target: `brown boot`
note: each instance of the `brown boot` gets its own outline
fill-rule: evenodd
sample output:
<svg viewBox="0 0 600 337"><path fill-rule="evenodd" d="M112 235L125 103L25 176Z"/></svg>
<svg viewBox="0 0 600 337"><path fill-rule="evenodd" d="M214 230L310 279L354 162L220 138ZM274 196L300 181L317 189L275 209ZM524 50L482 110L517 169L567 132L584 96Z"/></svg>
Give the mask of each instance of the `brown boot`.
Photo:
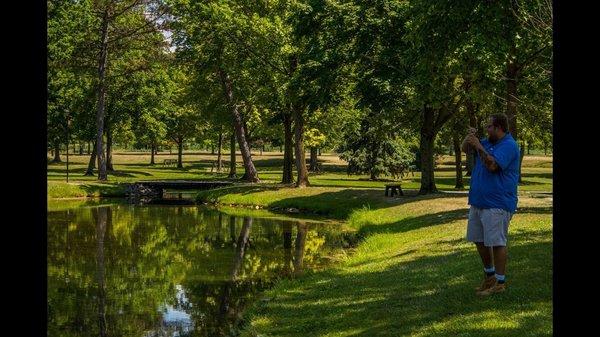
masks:
<svg viewBox="0 0 600 337"><path fill-rule="evenodd" d="M501 283L495 282L492 286L484 290L480 291L477 292L477 295L482 296L486 296L497 293L504 292L506 289L506 283Z"/></svg>
<svg viewBox="0 0 600 337"><path fill-rule="evenodd" d="M495 284L496 280L495 275L488 276L484 274L485 276L483 281L481 285L480 286L475 288L475 289L477 292L485 290L491 287Z"/></svg>

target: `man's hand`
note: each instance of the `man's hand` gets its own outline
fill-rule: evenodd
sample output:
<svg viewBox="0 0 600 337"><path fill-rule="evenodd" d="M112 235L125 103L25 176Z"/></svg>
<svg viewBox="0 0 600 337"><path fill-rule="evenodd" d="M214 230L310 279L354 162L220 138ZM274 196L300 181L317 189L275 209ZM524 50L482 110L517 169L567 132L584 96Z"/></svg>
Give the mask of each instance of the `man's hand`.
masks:
<svg viewBox="0 0 600 337"><path fill-rule="evenodd" d="M466 143L473 147L476 150L478 150L482 148L482 146L478 138L473 133L469 133L466 137L465 139Z"/></svg>
<svg viewBox="0 0 600 337"><path fill-rule="evenodd" d="M467 153L469 147L474 149L478 154L484 165L489 171L494 172L498 172L499 168L493 156L488 154L483 146L475 134L475 129L469 127L468 134L463 141L462 148L463 152Z"/></svg>

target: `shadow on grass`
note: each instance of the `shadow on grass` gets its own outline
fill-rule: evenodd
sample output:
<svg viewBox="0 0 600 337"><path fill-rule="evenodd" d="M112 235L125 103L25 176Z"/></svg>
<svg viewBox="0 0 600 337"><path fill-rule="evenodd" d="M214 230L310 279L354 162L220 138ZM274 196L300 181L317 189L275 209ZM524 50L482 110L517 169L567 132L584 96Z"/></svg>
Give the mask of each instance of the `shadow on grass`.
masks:
<svg viewBox="0 0 600 337"><path fill-rule="evenodd" d="M220 198L226 195L233 194L239 194L244 195L266 191L277 190L284 187L280 185L273 185L273 186L262 184L257 184L255 185L245 185L231 186L213 189L200 192L197 197L197 200L203 202L216 202Z"/></svg>
<svg viewBox="0 0 600 337"><path fill-rule="evenodd" d="M112 184L108 185L88 184L80 184L80 188L84 190L88 196L114 197L122 197L126 196L126 184Z"/></svg>
<svg viewBox="0 0 600 337"><path fill-rule="evenodd" d="M553 207L549 206L551 207L518 207L516 214L532 213L539 214L553 214Z"/></svg>
<svg viewBox="0 0 600 337"><path fill-rule="evenodd" d="M525 180L524 178L519 184L519 186L523 186L540 185L547 185L550 183L546 182L541 182L526 180L526 176L525 178L524 176Z"/></svg>
<svg viewBox="0 0 600 337"><path fill-rule="evenodd" d="M421 228L439 225L462 219L465 221L465 226L468 218L469 206L467 204L466 208L427 214L415 217L408 217L392 223L386 224L367 224L362 226L359 230L359 235L364 236L376 233L401 233ZM520 207L517 211L518 214L553 214L553 207Z"/></svg>
<svg viewBox="0 0 600 337"><path fill-rule="evenodd" d="M524 178L540 178L549 179L553 179L553 174L552 172L546 173L524 173L523 171L522 176Z"/></svg>
<svg viewBox="0 0 600 337"><path fill-rule="evenodd" d="M353 211L362 209L366 207L373 210L395 206L404 203L414 202L426 199L443 198L463 198L465 195L440 193L425 195L417 195L418 191L406 191L405 196L392 198L386 197L381 189L349 188L305 196L288 196L270 203L267 205L273 210L277 210L291 208L296 208L303 212L330 216L337 219L346 219ZM197 200L203 202L216 202L222 197L229 194L250 195L266 191L276 191L286 187L280 184L274 185L261 185L250 185L229 187L203 191L198 194ZM294 189L289 192L293 193Z"/></svg>
<svg viewBox="0 0 600 337"><path fill-rule="evenodd" d="M468 208L462 208L453 210L427 214L415 217L408 217L392 223L386 224L367 224L360 227L359 232L363 235L368 235L378 233L401 233L421 228L440 225L461 219L467 220L468 214Z"/></svg>
<svg viewBox="0 0 600 337"><path fill-rule="evenodd" d="M543 231L540 235L532 237L531 232L514 235L514 245L510 249L510 279L507 292L488 298L478 298L472 289L479 284L481 275L479 258L472 247L461 247L454 251L436 251L434 256L419 257L408 261L393 261L385 269L377 268L378 261L373 262L376 272L367 268L360 271L326 270L284 284L269 301L258 301L248 313L250 317L267 317L264 329L257 329L274 336L306 336L339 335L366 336L401 336L417 334L427 336L520 336L525 335L550 336L552 331L552 260L550 231ZM410 258L411 251L405 253L404 258Z"/></svg>
<svg viewBox="0 0 600 337"><path fill-rule="evenodd" d="M146 172L134 170L117 170L113 171L108 171L108 175L120 177L124 177L147 176L152 176L152 174ZM69 170L69 174L79 174L84 175L87 170L87 167L74 168L76 169L70 168ZM66 174L66 168L57 169L53 168L54 169L48 168L47 171L49 173ZM94 174L97 174L97 170L94 170Z"/></svg>
<svg viewBox="0 0 600 337"><path fill-rule="evenodd" d="M135 177L140 175L145 176L152 176L152 174L140 171L129 171L119 170L115 170L113 171L108 171L108 175L110 176L123 177Z"/></svg>

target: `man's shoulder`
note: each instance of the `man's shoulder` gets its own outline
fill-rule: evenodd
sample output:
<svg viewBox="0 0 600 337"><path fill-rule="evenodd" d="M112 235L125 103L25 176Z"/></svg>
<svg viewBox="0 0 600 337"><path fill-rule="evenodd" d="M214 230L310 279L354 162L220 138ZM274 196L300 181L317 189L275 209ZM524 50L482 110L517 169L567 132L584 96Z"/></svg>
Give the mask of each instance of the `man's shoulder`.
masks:
<svg viewBox="0 0 600 337"><path fill-rule="evenodd" d="M500 142L497 147L501 147L509 149L516 149L517 151L519 150L519 146L515 139L511 136L504 141Z"/></svg>

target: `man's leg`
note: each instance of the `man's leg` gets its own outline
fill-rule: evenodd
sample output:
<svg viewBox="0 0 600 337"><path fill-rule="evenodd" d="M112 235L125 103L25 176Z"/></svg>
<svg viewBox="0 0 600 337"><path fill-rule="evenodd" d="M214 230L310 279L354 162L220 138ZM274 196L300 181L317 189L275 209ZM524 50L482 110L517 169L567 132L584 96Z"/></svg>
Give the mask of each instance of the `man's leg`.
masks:
<svg viewBox="0 0 600 337"><path fill-rule="evenodd" d="M492 254L492 250L490 247L486 247L483 242L475 242L477 249L482 261L484 268L484 280L480 286L474 289L478 292L482 291L494 285L496 281L496 276L495 278L496 270L494 264L494 257Z"/></svg>
<svg viewBox="0 0 600 337"><path fill-rule="evenodd" d="M481 285L475 288L476 291L481 291L492 286L495 281L494 275L495 273L491 249L484 245L484 236L483 225L481 221L481 209L471 206L468 217L467 232L467 240L473 242L476 246L478 252L484 267L484 279Z"/></svg>
<svg viewBox="0 0 600 337"><path fill-rule="evenodd" d="M496 209L489 209L482 212L482 221L484 229L484 241L485 245L492 247L494 264L496 269L495 274L496 282L492 287L478 292L479 295L489 295L495 293L501 292L505 290L505 277L507 254L507 243L508 227L512 214L504 210L495 208Z"/></svg>
<svg viewBox="0 0 600 337"><path fill-rule="evenodd" d="M477 249L485 269L486 268L494 267L495 263L495 259L493 259L492 254L492 250L490 247L486 247L483 242L475 242ZM495 258L495 253L494 256Z"/></svg>
<svg viewBox="0 0 600 337"><path fill-rule="evenodd" d="M499 283L503 283L504 281L504 277L506 268L507 252L507 247L505 246L494 246L493 249L493 253L495 265L496 275L500 277L502 279L499 279Z"/></svg>

